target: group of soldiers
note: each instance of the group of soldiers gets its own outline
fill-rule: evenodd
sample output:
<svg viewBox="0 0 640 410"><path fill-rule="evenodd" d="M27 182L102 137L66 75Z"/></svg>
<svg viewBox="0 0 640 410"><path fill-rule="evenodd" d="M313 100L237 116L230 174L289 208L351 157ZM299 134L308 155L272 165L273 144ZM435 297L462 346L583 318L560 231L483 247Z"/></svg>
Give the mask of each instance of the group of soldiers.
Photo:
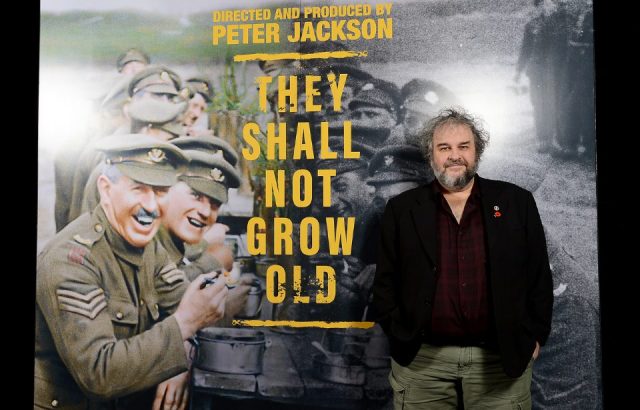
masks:
<svg viewBox="0 0 640 410"><path fill-rule="evenodd" d="M210 325L230 325L230 321L244 306L253 278L232 276L233 253L224 243L227 227L216 222L220 206L228 201L228 189L239 187L238 154L227 141L214 136L212 131L195 126L213 95L209 81L195 78L183 82L175 72L164 66L150 65L147 54L133 48L121 56L117 65L122 77L101 103L102 129L82 147L70 147L55 163L57 233L38 256L37 268L34 406L38 408L136 408L185 408L192 346L197 330Z"/></svg>
<svg viewBox="0 0 640 410"><path fill-rule="evenodd" d="M216 222L219 207L228 200L228 189L240 186L239 157L231 145L208 129L205 115L215 93L210 82L202 78L183 79L167 66L150 64L150 58L140 50L130 49L116 63L121 76L100 102L99 121L83 146L68 147L55 159L55 216L57 233L38 256L35 374L35 405L46 408L114 404L119 408L144 408L152 403L185 403L189 345L197 330L210 325L230 325L230 320L243 306L253 278L243 276L227 290L228 278L206 288L204 280L232 269L233 253L223 242L227 227ZM367 304L375 270L369 231L375 215L381 213L387 198L429 180L416 134L428 118L456 100L452 93L438 83L415 79L401 88L390 82L375 78L351 61L323 60L321 64L296 61L260 63L260 67L266 75L349 74L340 112L332 110L329 84L321 84L325 112L282 114L273 109L277 121L286 121L292 128L300 121L308 121L318 128L321 120L330 122L330 146L335 152L343 142L341 133L345 119L353 122L353 145L361 154L360 160L328 160L300 161L289 168L332 168L338 171L332 182L332 203L328 209L315 204L307 210L290 210L294 223L307 214L357 217L358 223L353 255L342 258L331 257L339 281L337 302L328 311L307 311L304 316L323 315L325 320L360 319ZM307 265L329 254L322 253L303 262Z"/></svg>
<svg viewBox="0 0 640 410"><path fill-rule="evenodd" d="M591 1L559 0L534 0L535 15L525 26L524 35L516 70L515 82L519 82L523 71L528 76L530 84L530 95L534 113L534 120L538 143L538 152L545 153L564 159L582 159L593 161L595 154L593 25L593 10Z"/></svg>

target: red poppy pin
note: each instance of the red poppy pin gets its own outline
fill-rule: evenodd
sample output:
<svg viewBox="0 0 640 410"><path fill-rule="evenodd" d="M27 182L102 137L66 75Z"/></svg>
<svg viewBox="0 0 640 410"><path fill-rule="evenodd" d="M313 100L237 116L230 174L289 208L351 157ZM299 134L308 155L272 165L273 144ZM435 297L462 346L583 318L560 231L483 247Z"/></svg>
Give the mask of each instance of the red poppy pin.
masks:
<svg viewBox="0 0 640 410"><path fill-rule="evenodd" d="M502 214L499 210L499 208L497 205L493 207L494 211L493 217L498 218L502 216Z"/></svg>

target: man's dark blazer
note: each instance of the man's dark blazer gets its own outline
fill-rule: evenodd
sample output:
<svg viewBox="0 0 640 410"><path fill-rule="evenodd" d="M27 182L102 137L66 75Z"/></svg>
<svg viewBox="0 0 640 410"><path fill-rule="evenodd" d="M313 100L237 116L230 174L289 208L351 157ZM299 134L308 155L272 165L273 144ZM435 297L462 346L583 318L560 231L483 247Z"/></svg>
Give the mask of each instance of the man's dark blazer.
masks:
<svg viewBox="0 0 640 410"><path fill-rule="evenodd" d="M530 192L510 183L485 179L477 176L475 182L479 184L487 248L487 269L498 344L505 373L512 377L519 377L528 365L537 341L544 346L550 331L553 297L553 288L543 228L533 196ZM406 366L414 359L424 339L425 329L429 328L437 278L436 209L436 196L430 183L404 192L389 200L381 220L372 304L369 318L379 323L389 338L392 358L401 365Z"/></svg>

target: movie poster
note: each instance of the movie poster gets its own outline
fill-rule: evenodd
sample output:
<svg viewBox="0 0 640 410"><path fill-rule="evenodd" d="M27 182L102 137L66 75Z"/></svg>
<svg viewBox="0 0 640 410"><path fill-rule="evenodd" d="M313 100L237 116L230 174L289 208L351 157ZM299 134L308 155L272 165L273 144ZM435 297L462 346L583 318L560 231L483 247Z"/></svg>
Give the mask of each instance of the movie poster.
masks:
<svg viewBox="0 0 640 410"><path fill-rule="evenodd" d="M251 289L242 310L215 327L200 332L189 380L190 409L265 408L306 409L326 408L393 409L388 343L382 330L367 318L375 272L376 224L389 198L434 179L420 151L420 129L444 107L459 106L483 120L491 140L479 166L479 176L512 182L533 192L543 222L554 283L554 308L551 335L533 366L532 397L534 409L601 409L599 289L597 259L593 31L593 8L590 0L283 1L105 1L41 1L38 163L38 253L75 219L96 207L98 200L89 193L96 158L92 146L112 136L131 133L132 123L162 130L173 138L217 136L237 153L232 165L241 179L219 211L217 223L227 225L224 240L234 275L252 275ZM181 108L170 121L154 119L165 114L131 107L138 89L130 83L137 73L124 68L128 62L139 70L160 65L177 88L166 100ZM74 397L35 397L42 408L71 408ZM202 94L200 110L191 111L190 99ZM83 260L76 252L69 260Z"/></svg>

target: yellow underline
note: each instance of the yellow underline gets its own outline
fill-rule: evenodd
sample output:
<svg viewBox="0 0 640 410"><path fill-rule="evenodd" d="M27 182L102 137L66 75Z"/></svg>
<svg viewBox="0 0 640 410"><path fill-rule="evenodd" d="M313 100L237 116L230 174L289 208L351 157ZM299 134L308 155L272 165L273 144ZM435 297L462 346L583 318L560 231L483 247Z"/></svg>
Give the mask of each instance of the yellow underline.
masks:
<svg viewBox="0 0 640 410"><path fill-rule="evenodd" d="M273 327L275 326L301 328L309 327L322 328L358 328L365 329L372 328L375 324L375 322L350 322L340 321L336 322L316 321L297 321L275 320L233 320L231 325L236 326L267 327Z"/></svg>
<svg viewBox="0 0 640 410"><path fill-rule="evenodd" d="M336 58L340 59L344 58L361 57L366 57L369 53L366 51L325 51L327 52L304 53L295 52L283 53L264 53L244 54L234 55L234 61L238 62L260 60L264 61L285 60L289 59L292 60L299 60L322 59Z"/></svg>

